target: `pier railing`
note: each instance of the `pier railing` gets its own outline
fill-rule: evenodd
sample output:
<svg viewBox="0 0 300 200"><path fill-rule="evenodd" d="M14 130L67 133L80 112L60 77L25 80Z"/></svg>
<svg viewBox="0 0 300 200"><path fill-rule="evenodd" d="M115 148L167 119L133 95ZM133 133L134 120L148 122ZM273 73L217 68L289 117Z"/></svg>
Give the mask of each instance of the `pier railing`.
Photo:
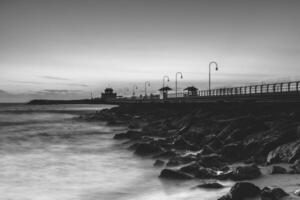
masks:
<svg viewBox="0 0 300 200"><path fill-rule="evenodd" d="M239 96L243 95L247 96L251 95L270 94L276 94L276 93L280 94L289 93L300 92L300 81L295 81L293 82L288 82L274 83L262 84L243 86L237 87L210 89L212 90L200 90L195 94L197 95L189 95L188 93L182 92L177 94L177 97L182 98L196 97L200 97L221 96L234 96L239 95ZM168 98L176 98L175 94L170 94L169 93Z"/></svg>

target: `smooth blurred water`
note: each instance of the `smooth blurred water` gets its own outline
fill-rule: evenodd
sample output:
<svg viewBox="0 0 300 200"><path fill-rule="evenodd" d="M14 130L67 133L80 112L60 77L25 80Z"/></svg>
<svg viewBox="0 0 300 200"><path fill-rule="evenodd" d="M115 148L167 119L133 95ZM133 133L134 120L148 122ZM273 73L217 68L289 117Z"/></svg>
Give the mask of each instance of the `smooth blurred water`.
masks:
<svg viewBox="0 0 300 200"><path fill-rule="evenodd" d="M227 192L229 188L218 190L195 190L190 188L200 183L195 181L180 182L170 181L163 181L158 178L160 170L153 167L154 160L141 158L133 154L122 141L118 141L111 139L115 133L125 131L125 127L107 127L104 122L87 122L76 119L79 115L110 107L106 105L54 105L40 106L18 105L0 105L0 200L7 200L158 200L191 200L195 199L212 200Z"/></svg>

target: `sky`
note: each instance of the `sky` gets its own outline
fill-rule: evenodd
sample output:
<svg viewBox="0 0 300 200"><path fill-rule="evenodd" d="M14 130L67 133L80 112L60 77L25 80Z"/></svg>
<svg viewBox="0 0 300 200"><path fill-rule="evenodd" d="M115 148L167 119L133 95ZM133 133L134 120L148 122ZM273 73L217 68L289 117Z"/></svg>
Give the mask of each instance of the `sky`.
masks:
<svg viewBox="0 0 300 200"><path fill-rule="evenodd" d="M175 72L182 72L184 79L178 79L179 89L192 85L205 90L208 86L208 63L215 60L219 66L219 71L212 71L212 87L225 87L255 83L289 80L300 80L300 68L298 62L300 55L300 0L150 0L10 0L0 0L0 102L10 102L27 101L33 98L68 99L87 98L91 92L97 97L105 87L113 87L120 95L129 95L135 83L138 87L138 93L144 93L144 81L151 81L149 92L156 92L161 85L163 76L167 74L170 78L169 86L174 88Z"/></svg>

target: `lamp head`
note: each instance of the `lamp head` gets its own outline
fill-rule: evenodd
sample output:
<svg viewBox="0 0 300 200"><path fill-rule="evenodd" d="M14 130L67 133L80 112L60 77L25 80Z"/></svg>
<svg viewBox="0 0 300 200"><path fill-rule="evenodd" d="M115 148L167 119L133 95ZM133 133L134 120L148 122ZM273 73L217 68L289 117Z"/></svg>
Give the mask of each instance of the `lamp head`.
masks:
<svg viewBox="0 0 300 200"><path fill-rule="evenodd" d="M216 66L216 71L218 71L218 66Z"/></svg>

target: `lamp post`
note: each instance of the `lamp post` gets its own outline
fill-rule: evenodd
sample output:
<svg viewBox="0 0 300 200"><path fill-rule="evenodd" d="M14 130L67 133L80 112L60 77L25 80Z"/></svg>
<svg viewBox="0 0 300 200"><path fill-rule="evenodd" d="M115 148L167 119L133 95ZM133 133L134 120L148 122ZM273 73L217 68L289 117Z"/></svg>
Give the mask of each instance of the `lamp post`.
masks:
<svg viewBox="0 0 300 200"><path fill-rule="evenodd" d="M135 96L135 90L139 88L135 85L133 85L133 91L132 95Z"/></svg>
<svg viewBox="0 0 300 200"><path fill-rule="evenodd" d="M213 63L216 67L215 70L218 71L218 66L217 62L213 61L209 63L209 95L211 95L211 66Z"/></svg>
<svg viewBox="0 0 300 200"><path fill-rule="evenodd" d="M151 82L147 81L145 83L145 99L147 96L147 86L150 87L150 83Z"/></svg>
<svg viewBox="0 0 300 200"><path fill-rule="evenodd" d="M175 85L176 97L177 99L177 75L181 74L180 75L182 76L179 78L183 79L183 76L181 72L177 72L175 76Z"/></svg>

